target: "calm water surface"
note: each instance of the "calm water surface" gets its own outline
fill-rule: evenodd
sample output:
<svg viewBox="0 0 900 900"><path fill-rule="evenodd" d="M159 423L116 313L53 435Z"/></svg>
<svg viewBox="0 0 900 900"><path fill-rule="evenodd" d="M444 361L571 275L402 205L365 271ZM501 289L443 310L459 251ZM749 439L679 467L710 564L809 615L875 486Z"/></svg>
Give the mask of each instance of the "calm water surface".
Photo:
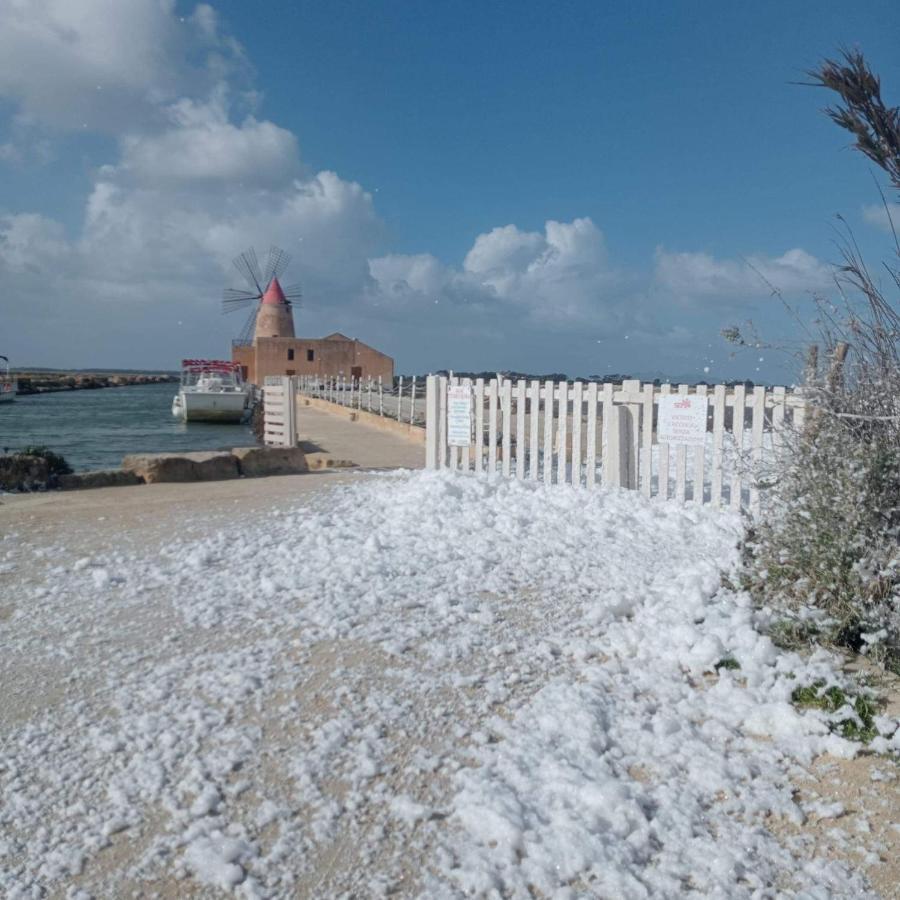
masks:
<svg viewBox="0 0 900 900"><path fill-rule="evenodd" d="M0 404L0 449L17 450L29 445L41 444L63 455L76 471L118 467L124 455L139 452L162 452L227 449L255 444L255 440L249 426L179 422L171 414L171 405L178 384L161 384L63 392L19 397L14 402Z"/></svg>

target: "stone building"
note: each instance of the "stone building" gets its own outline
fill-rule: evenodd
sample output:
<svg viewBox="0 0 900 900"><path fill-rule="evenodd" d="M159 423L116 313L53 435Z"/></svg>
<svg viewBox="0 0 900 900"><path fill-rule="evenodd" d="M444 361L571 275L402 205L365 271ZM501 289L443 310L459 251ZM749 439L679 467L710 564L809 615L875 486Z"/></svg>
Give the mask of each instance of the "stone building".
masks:
<svg viewBox="0 0 900 900"><path fill-rule="evenodd" d="M358 340L337 332L322 338L295 338L292 311L278 281L275 277L264 294L257 313L253 339L249 341L234 341L232 349L232 361L241 365L245 380L262 386L266 375L304 375L335 376L342 375L346 378L382 378L391 385L394 373L393 359Z"/></svg>

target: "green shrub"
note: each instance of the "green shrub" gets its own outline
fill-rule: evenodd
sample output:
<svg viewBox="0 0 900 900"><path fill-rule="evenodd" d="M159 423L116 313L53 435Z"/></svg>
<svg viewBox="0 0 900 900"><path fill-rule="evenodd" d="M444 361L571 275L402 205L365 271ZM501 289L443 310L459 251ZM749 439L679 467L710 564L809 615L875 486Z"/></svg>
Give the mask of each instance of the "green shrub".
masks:
<svg viewBox="0 0 900 900"><path fill-rule="evenodd" d="M879 735L874 722L877 709L873 701L861 695L854 698L847 695L843 689L837 686L826 687L825 680L818 680L811 684L796 688L792 693L792 702L799 707L820 709L827 713L836 714L849 707L851 714L840 719L835 718L829 723L831 730L848 739L867 743Z"/></svg>
<svg viewBox="0 0 900 900"><path fill-rule="evenodd" d="M27 447L20 451L21 455L35 456L45 459L48 464L50 475L57 475L70 474L73 470L64 457L52 451L44 445L33 445Z"/></svg>

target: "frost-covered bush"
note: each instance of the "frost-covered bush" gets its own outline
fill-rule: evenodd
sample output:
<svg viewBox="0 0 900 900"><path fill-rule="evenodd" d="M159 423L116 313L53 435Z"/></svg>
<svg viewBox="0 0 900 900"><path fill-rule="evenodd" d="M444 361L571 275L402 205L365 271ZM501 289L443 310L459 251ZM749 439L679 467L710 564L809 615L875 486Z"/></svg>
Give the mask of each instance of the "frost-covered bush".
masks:
<svg viewBox="0 0 900 900"><path fill-rule="evenodd" d="M768 511L747 546L747 573L750 587L762 601L794 616L780 621L779 635L792 643L811 636L867 653L895 671L900 671L900 336L900 305L888 298L867 268L848 230L835 283L844 303L838 308L819 301L815 324L827 354L825 372L819 373L815 364L808 365L805 389L810 407L804 428L786 436L779 475L768 494ZM853 136L855 148L886 173L893 189L900 193L900 108L887 106L881 98L881 84L859 51L853 50L809 73L814 84L834 93L840 102L825 113ZM892 291L900 288L900 268L884 263ZM895 230L895 251L900 258L900 241ZM890 205L885 201L885 212L890 220Z"/></svg>
<svg viewBox="0 0 900 900"><path fill-rule="evenodd" d="M834 392L816 380L806 388L812 408L808 425L801 431L786 434L781 474L769 493L766 513L747 544L747 570L750 587L761 601L783 611L787 619L780 624L782 637L797 638L813 637L866 653L891 668L900 670L900 431L898 402L900 381L896 368L889 378L868 379L857 364L849 388Z"/></svg>

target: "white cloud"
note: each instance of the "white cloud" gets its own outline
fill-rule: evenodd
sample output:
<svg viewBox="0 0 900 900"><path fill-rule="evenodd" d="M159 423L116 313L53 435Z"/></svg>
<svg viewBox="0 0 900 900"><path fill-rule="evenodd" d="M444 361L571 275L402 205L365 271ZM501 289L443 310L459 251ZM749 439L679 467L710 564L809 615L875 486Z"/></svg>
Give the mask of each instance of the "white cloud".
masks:
<svg viewBox="0 0 900 900"><path fill-rule="evenodd" d="M779 257L755 255L740 259L718 259L705 253L691 252L672 253L658 247L655 257L654 285L683 300L698 300L719 299L726 301L764 297L773 293L773 288L787 294L826 290L832 283L832 268L800 248L791 249Z"/></svg>
<svg viewBox="0 0 900 900"><path fill-rule="evenodd" d="M144 183L185 182L230 182L239 185L279 185L300 171L297 141L292 133L270 122L248 117L238 126L230 122L224 99L218 97L207 103L198 103L185 97L168 108L169 126L154 135L126 135L122 142L122 160L117 169Z"/></svg>
<svg viewBox="0 0 900 900"><path fill-rule="evenodd" d="M900 232L900 204L894 203L867 205L863 207L863 218L868 223L889 232L897 231Z"/></svg>
<svg viewBox="0 0 900 900"><path fill-rule="evenodd" d="M489 311L507 310L552 327L570 327L575 324L607 322L627 291L630 280L609 267L602 233L588 217L566 223L547 221L543 233L521 231L514 225L508 225L477 236L466 256L461 270L445 266L429 255L393 256L370 261L370 271L384 297L391 301L463 304Z"/></svg>
<svg viewBox="0 0 900 900"><path fill-rule="evenodd" d="M0 0L0 94L18 104L22 117L35 123L63 129L99 129L115 132L127 125L145 125L157 116L160 106L186 94L201 95L244 64L241 48L233 38L220 35L214 11L202 3L190 16L178 17L172 0Z"/></svg>
<svg viewBox="0 0 900 900"><path fill-rule="evenodd" d="M8 273L32 273L39 274L48 264L55 266L69 254L70 248L63 228L58 222L38 214L27 213L23 214L0 216L0 271L4 270Z"/></svg>

